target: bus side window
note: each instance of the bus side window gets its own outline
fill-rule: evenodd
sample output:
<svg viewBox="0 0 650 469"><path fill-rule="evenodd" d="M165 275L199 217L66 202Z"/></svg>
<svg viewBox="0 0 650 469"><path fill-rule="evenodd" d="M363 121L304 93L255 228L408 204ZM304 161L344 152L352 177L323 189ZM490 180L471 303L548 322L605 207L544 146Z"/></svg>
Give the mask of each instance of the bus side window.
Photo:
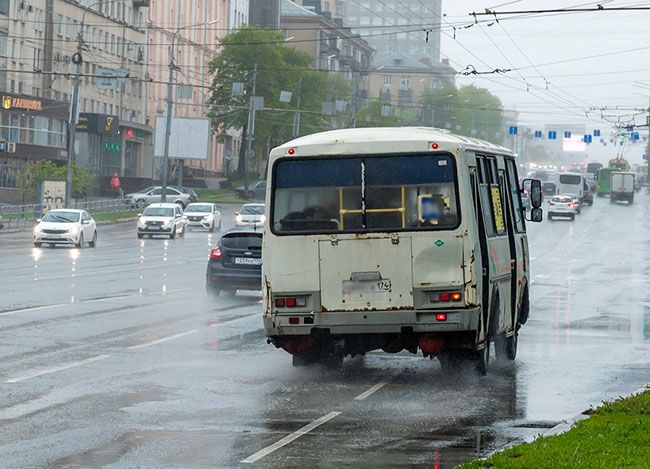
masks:
<svg viewBox="0 0 650 469"><path fill-rule="evenodd" d="M512 160L506 159L506 173L508 189L507 191L513 207L515 228L518 233L523 233L526 231L525 227L524 214L520 191L519 188L515 162Z"/></svg>
<svg viewBox="0 0 650 469"><path fill-rule="evenodd" d="M503 194L496 159L494 158L487 158L486 161L489 167L490 182L489 182L491 209L495 229L497 235L503 235L506 233L505 218L503 203Z"/></svg>
<svg viewBox="0 0 650 469"><path fill-rule="evenodd" d="M488 237L494 237L497 233L492 204L489 163L485 157L477 155L476 159L479 170L479 198L481 206L481 211L484 217L485 230Z"/></svg>

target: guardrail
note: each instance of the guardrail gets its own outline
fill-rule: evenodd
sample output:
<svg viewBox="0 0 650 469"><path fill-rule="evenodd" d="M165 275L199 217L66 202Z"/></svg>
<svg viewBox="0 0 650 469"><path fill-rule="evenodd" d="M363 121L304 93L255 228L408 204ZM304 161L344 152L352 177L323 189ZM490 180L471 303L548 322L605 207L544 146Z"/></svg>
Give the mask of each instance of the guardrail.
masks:
<svg viewBox="0 0 650 469"><path fill-rule="evenodd" d="M48 204L8 205L0 204L0 215L3 219L4 229L22 229L31 228L37 219L41 218L46 213L50 207ZM82 209L88 211L91 215L116 213L120 212L133 211L133 208L126 204L123 199L107 199L103 200L77 201L72 202L69 208L76 209Z"/></svg>

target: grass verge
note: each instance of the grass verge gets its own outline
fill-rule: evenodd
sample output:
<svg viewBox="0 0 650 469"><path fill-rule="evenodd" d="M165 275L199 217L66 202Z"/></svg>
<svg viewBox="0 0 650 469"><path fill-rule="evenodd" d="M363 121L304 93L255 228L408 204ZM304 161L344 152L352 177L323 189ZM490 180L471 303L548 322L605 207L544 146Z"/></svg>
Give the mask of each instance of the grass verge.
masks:
<svg viewBox="0 0 650 469"><path fill-rule="evenodd" d="M233 189L195 189L198 197L199 201L203 202L218 203L245 203L249 201L242 199L235 196Z"/></svg>
<svg viewBox="0 0 650 469"><path fill-rule="evenodd" d="M560 435L540 438L531 443L524 443L498 453L485 460L474 461L462 465L457 468L464 469L497 468L501 469L540 468L648 468L650 460L650 389L640 394L601 405L588 419L580 421L569 431Z"/></svg>
<svg viewBox="0 0 650 469"><path fill-rule="evenodd" d="M134 210L132 211L123 211L111 213L104 213L94 214L93 217L96 221L100 221L102 222L107 221L112 223L116 223L119 219L131 218L137 216L138 211Z"/></svg>

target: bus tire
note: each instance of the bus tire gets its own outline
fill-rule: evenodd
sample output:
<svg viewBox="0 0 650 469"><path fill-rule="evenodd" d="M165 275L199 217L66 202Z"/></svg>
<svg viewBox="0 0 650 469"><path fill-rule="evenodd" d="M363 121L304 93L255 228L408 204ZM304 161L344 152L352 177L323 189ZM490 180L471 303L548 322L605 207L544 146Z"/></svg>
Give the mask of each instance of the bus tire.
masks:
<svg viewBox="0 0 650 469"><path fill-rule="evenodd" d="M518 333L516 330L513 335L509 337L504 333L498 335L495 340L495 346L496 358L498 362L503 362L514 361L516 357L518 341Z"/></svg>
<svg viewBox="0 0 650 469"><path fill-rule="evenodd" d="M485 342L485 346L480 350L476 352L477 359L476 368L478 372L481 376L487 375L489 366L490 354L490 342L489 337Z"/></svg>
<svg viewBox="0 0 650 469"><path fill-rule="evenodd" d="M308 366L312 362L311 358L308 354L304 353L297 353L292 355L292 366L295 367L301 367Z"/></svg>

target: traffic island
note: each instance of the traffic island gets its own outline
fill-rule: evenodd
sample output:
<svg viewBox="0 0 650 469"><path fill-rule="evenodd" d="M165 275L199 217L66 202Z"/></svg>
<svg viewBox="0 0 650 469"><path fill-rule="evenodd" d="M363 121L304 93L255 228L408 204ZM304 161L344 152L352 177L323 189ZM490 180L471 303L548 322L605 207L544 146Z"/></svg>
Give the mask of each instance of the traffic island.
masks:
<svg viewBox="0 0 650 469"><path fill-rule="evenodd" d="M462 465L456 469L479 469L496 468L500 469L547 468L611 468L616 467L647 468L650 460L650 390L646 390L632 396L605 403L595 410L591 409L585 412L589 417L579 421L567 431L559 435L543 436L529 443L523 443L494 454L488 458L470 462Z"/></svg>

